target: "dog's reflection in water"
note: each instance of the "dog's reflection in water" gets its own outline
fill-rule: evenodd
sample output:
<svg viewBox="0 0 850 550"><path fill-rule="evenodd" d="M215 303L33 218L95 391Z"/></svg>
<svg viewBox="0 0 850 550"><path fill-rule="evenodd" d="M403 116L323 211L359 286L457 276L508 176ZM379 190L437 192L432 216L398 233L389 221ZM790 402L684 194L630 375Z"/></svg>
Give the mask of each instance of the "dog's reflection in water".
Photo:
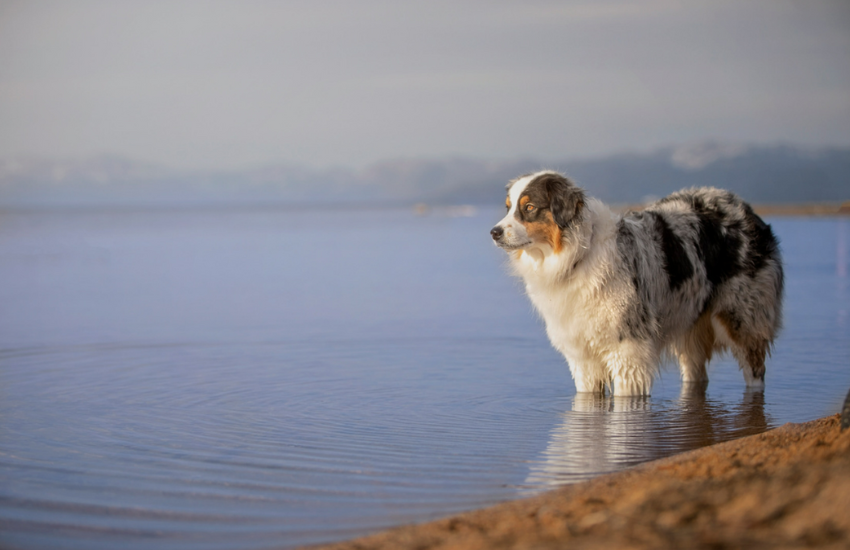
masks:
<svg viewBox="0 0 850 550"><path fill-rule="evenodd" d="M645 462L725 441L762 432L773 426L764 411L763 391L745 392L740 402L734 405L707 399L703 384L685 384L678 399L673 401L654 401L649 397L616 397L585 393L574 396L571 411L564 414L562 424L553 430L546 450L539 461L533 464L526 483L532 490L554 485L577 482L602 474L616 471Z"/></svg>

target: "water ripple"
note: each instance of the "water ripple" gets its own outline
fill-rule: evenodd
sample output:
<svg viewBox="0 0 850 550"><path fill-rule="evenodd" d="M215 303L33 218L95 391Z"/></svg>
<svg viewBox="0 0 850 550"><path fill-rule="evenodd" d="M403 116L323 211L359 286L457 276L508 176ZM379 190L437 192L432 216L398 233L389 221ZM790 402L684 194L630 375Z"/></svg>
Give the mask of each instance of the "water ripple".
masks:
<svg viewBox="0 0 850 550"><path fill-rule="evenodd" d="M489 224L474 218L415 218L407 212L382 213L380 221L367 214L337 213L318 223L295 212L263 212L114 216L30 214L5 218L0 247L0 359L0 547L28 549L244 549L294 546L338 539L406 522L416 522L521 496L682 451L757 432L788 421L802 421L837 412L850 384L848 322L850 286L837 258L848 257L835 220L773 222L787 259L786 328L769 363L765 393L744 394L742 376L728 359L713 363L708 391L681 391L676 372L665 373L648 399L575 396L563 358L553 351L516 283L500 275L502 255L486 243ZM104 261L91 255L92 248L109 251Z"/></svg>

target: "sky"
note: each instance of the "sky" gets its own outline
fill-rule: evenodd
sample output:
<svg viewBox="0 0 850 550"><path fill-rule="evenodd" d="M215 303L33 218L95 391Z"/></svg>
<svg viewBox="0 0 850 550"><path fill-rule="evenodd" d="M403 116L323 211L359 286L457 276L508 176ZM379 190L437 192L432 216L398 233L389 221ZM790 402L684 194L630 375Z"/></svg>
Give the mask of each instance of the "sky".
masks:
<svg viewBox="0 0 850 550"><path fill-rule="evenodd" d="M237 169L266 164L291 163L317 167L361 167L383 159L467 156L488 159L573 159L703 140L850 146L850 3L845 0L571 1L432 0L427 2L368 0L243 1L144 0L0 0L0 159L18 157L73 158L110 154L187 169Z"/></svg>

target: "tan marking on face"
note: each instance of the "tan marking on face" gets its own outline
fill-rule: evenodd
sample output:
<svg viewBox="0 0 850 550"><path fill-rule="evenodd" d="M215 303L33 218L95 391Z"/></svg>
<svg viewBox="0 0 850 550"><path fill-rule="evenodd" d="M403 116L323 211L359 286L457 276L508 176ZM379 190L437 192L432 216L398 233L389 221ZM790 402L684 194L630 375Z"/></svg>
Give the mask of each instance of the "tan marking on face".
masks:
<svg viewBox="0 0 850 550"><path fill-rule="evenodd" d="M510 196L506 197L506 205L508 209L510 209L512 205L510 198Z"/></svg>
<svg viewBox="0 0 850 550"><path fill-rule="evenodd" d="M527 195L521 197L519 203L521 208L524 208L528 203L530 201L530 197Z"/></svg>
<svg viewBox="0 0 850 550"><path fill-rule="evenodd" d="M549 244L556 254L560 252L563 248L562 239L562 233L560 227L555 223L551 212L546 211L546 221L524 223L528 235L531 240L535 242L543 242Z"/></svg>

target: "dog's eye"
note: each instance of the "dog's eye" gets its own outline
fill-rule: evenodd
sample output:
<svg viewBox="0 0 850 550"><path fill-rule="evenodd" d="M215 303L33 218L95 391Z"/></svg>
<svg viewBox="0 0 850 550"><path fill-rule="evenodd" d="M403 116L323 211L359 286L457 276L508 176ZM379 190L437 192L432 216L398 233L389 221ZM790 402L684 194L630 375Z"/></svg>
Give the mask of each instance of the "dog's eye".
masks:
<svg viewBox="0 0 850 550"><path fill-rule="evenodd" d="M535 206L531 204L527 204L525 208L526 212L530 212L529 213L534 211L536 207Z"/></svg>

